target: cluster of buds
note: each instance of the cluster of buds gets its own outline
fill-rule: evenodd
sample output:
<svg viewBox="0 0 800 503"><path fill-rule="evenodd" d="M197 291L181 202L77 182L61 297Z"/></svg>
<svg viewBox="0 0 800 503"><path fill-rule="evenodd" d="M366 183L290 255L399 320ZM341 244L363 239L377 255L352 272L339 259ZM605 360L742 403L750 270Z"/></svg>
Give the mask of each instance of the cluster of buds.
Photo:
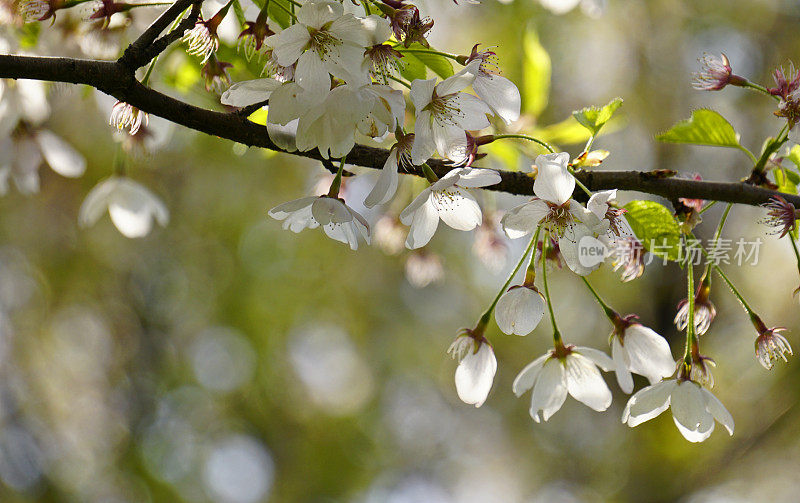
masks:
<svg viewBox="0 0 800 503"><path fill-rule="evenodd" d="M419 10L416 6L403 4L401 0L383 0L383 3L379 5L384 14L389 17L395 38L403 43L404 47L409 48L415 41L426 47L430 46L429 45L426 38L427 33L431 30L434 24L433 19L421 17Z"/></svg>

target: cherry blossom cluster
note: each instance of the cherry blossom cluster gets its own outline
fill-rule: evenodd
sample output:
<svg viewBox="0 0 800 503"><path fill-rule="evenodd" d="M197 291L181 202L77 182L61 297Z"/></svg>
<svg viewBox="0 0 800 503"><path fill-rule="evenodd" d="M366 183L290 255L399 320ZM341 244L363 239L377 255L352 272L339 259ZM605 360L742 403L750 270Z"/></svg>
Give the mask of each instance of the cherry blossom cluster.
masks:
<svg viewBox="0 0 800 503"><path fill-rule="evenodd" d="M700 352L700 343L718 314L710 299L712 273L721 277L740 302L756 331L756 360L767 369L793 351L780 326L768 328L705 248L704 272L695 286L693 262L686 259L701 215L708 207L703 200L679 199L674 213L659 204L681 243L668 245L661 255L617 201L617 190L591 191L575 177L577 171L599 165L609 152L591 149L596 136L622 100L575 118L591 133L584 150L574 158L533 137L508 131L520 119L521 97L515 84L502 76L495 53L476 44L462 55L433 50L425 38L435 24L415 7L400 0L367 0L361 5L331 0L280 3L288 23L276 23L269 1L256 8L255 21L242 21L237 50L263 64L262 78L231 83L228 71L232 65L220 59L220 25L240 3L232 0L208 17L188 17L190 28L177 30L186 53L199 59L206 89L233 113L266 111L266 134L279 151L319 153L331 175L310 195L277 205L268 214L294 233L320 227L328 237L357 250L361 242L376 242L390 253L413 249L407 263L410 281L421 288L442 275L440 258L426 249L442 222L458 232L476 229L475 253L501 271L510 240L528 240L527 246L504 285L474 327L462 329L447 351L456 359L455 384L459 399L478 408L488 400L498 366L487 332L492 318L505 335L527 336L549 315L553 347L521 370L511 386L517 397L531 390L530 414L535 422L548 421L570 396L594 410L607 411L613 395L601 372L614 372L620 391L630 395L620 420L633 428L670 408L678 430L688 441L701 442L710 436L717 421L733 435L734 419L712 392L714 360ZM63 176L81 176L86 162L68 144L41 126L48 111L42 89L24 82L0 84L0 193L11 178L22 193L38 188L37 169L43 161ZM686 273L687 297L678 304L673 323L687 335L684 354L676 360L666 339L637 320L637 315L619 315L596 291L586 277L606 263L619 272L622 283L634 280L644 274L646 253L679 262ZM748 152L755 166L748 183L778 189L767 171L781 168L780 146L800 140L800 71L776 69L774 88L761 87L734 73L729 58L706 55L692 85L700 91L718 91L730 86L754 89L777 100L776 115L786 120L782 133L766 144L760 160ZM107 212L120 233L132 239L148 235L154 222L166 227L170 214L162 199L118 169L89 192L80 210L79 224L91 226ZM610 322L609 353L563 341L548 285L548 273L564 264L587 288ZM484 155L480 147L502 139L525 139L542 147L528 171L534 197L513 207L485 212L472 189L493 187L504 179L499 171L474 166ZM146 113L121 100L113 105L108 123L121 135L126 153L151 146L156 130ZM355 145L373 142L390 147L379 176L364 175L369 185L357 202L346 187L345 171L361 174L346 162ZM796 245L798 209L779 195L766 206L765 224L792 243L800 263ZM57 11L83 3L48 0L18 1L16 15L30 22L54 19ZM107 28L115 14L127 12L129 5L103 0L88 17ZM565 12L579 5L598 14L604 2L540 0L553 12ZM409 79L406 64L416 54L440 77ZM401 190L401 172L423 173L425 185ZM586 260L586 249L608 250L599 260ZM360 207L383 212L373 225ZM635 393L634 373L651 383ZM157 59L151 61L141 82L147 87ZM714 241L718 242L731 205L719 221ZM449 168L436 174L430 166L432 157ZM525 279L512 284L521 270ZM669 255L676 245L678 258Z"/></svg>

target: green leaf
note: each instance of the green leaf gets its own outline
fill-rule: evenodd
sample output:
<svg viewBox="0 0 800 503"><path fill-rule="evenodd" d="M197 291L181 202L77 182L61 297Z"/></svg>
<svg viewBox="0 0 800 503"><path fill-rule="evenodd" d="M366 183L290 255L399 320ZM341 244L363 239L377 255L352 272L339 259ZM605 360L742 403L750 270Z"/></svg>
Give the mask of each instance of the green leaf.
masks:
<svg viewBox="0 0 800 503"><path fill-rule="evenodd" d="M268 11L270 21L274 21L276 23L282 28L286 28L291 24L291 19L287 11L292 11L288 1L284 0L270 0ZM263 7L263 3L262 5L258 7ZM282 5L285 8L281 8Z"/></svg>
<svg viewBox="0 0 800 503"><path fill-rule="evenodd" d="M600 130L611 118L617 109L621 106L623 102L622 98L617 97L601 108L593 107L588 107L578 111L573 112L573 117L582 125L590 131L592 135L597 135Z"/></svg>
<svg viewBox="0 0 800 503"><path fill-rule="evenodd" d="M443 79L445 79L453 75L454 73L450 60L443 56L426 52L414 52L413 55L427 67L431 69L434 73ZM420 51L425 51L429 49L416 42L408 48ZM404 59L406 54L410 53L404 53Z"/></svg>
<svg viewBox="0 0 800 503"><path fill-rule="evenodd" d="M522 99L523 111L537 117L548 105L551 75L551 61L548 53L540 43L536 31L531 28L526 31L523 37L523 50L524 54L523 67L523 76Z"/></svg>
<svg viewBox="0 0 800 503"><path fill-rule="evenodd" d="M800 170L800 145L794 145L789 152L786 158L792 162Z"/></svg>
<svg viewBox="0 0 800 503"><path fill-rule="evenodd" d="M625 216L633 231L646 250L662 258L677 260L680 256L681 233L680 227L669 210L664 206L653 201L635 200L623 206L627 210Z"/></svg>
<svg viewBox="0 0 800 503"><path fill-rule="evenodd" d="M778 186L778 191L791 194L797 194L797 187L800 182L800 177L798 174L786 169L775 169L774 172L775 181Z"/></svg>
<svg viewBox="0 0 800 503"><path fill-rule="evenodd" d="M409 53L404 53L402 58L400 60L401 67L400 72L401 76L410 82L416 79L425 79L427 76L426 66L417 58L415 54Z"/></svg>
<svg viewBox="0 0 800 503"><path fill-rule="evenodd" d="M692 112L691 118L679 122L666 132L657 136L657 140L665 142L740 148L739 135L728 121L717 112L707 109L699 109Z"/></svg>

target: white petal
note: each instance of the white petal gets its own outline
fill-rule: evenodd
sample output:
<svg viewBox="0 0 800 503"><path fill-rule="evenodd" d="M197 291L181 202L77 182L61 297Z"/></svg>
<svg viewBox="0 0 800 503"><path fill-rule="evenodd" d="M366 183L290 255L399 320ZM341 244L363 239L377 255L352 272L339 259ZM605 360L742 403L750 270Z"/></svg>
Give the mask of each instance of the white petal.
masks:
<svg viewBox="0 0 800 503"><path fill-rule="evenodd" d="M288 82L283 84L272 93L270 97L270 104L268 108L268 122L275 124L285 125L292 121L296 120L320 104L324 100L325 96L317 96L312 93L304 91L300 86L293 82Z"/></svg>
<svg viewBox="0 0 800 503"><path fill-rule="evenodd" d="M127 178L121 178L115 190L109 195L108 204L109 212L112 222L123 235L129 238L138 238L147 235L151 230L154 217L160 225L165 226L168 220L168 211L162 201L145 187Z"/></svg>
<svg viewBox="0 0 800 503"><path fill-rule="evenodd" d="M547 359L540 371L535 383L532 395L530 413L535 422L540 422L539 411L542 411L542 418L545 422L556 412L562 407L567 395L567 389L564 365L557 359Z"/></svg>
<svg viewBox="0 0 800 503"><path fill-rule="evenodd" d="M675 362L667 341L651 329L638 324L633 324L626 330L623 343L629 357L629 369L633 372L645 376L652 382L656 382L673 374L675 370Z"/></svg>
<svg viewBox="0 0 800 503"><path fill-rule="evenodd" d="M630 427L634 427L655 417L662 413L669 407L671 395L677 384L675 380L668 380L643 388L631 397L625 407L622 418L622 422L627 423Z"/></svg>
<svg viewBox="0 0 800 503"><path fill-rule="evenodd" d="M625 393L630 394L634 388L632 376L628 368L629 364L629 359L626 351L620 343L618 337L614 336L612 338L612 356L615 366L615 371L618 383L621 389Z"/></svg>
<svg viewBox="0 0 800 503"><path fill-rule="evenodd" d="M313 217L310 202L308 205L289 214L283 221L282 228L285 230L289 230L295 233L298 233L307 228L313 229L319 226L319 225Z"/></svg>
<svg viewBox="0 0 800 503"><path fill-rule="evenodd" d="M319 224L324 226L330 223L339 224L349 222L353 220L353 216L348 210L345 204L339 200L331 197L319 197L312 204L312 213L315 219Z"/></svg>
<svg viewBox="0 0 800 503"><path fill-rule="evenodd" d="M534 192L537 197L548 201L557 205L562 205L572 197L576 183L574 176L570 174L567 168L567 164L569 161L569 154L563 152L561 153L546 154L537 156L535 163L538 168L538 174L534 183Z"/></svg>
<svg viewBox="0 0 800 503"><path fill-rule="evenodd" d="M378 177L374 187L365 199L364 204L367 208L371 208L377 205L385 204L394 196L399 182L398 165L396 151L392 149L382 170Z"/></svg>
<svg viewBox="0 0 800 503"><path fill-rule="evenodd" d="M431 119L430 112L426 111L418 112L415 128L415 133L414 142L410 154L413 165L420 165L428 160L436 150L436 144L434 143L433 134L431 128Z"/></svg>
<svg viewBox="0 0 800 503"><path fill-rule="evenodd" d="M715 424L711 415L706 415L701 419L701 423L693 430L684 426L673 416L674 422L679 431L688 441L696 443L702 442L708 438L714 430Z"/></svg>
<svg viewBox="0 0 800 503"><path fill-rule="evenodd" d="M586 207L589 210L600 219L604 218L608 209L608 202L616 199L617 189L609 190L597 192L592 195L587 203Z"/></svg>
<svg viewBox="0 0 800 503"><path fill-rule="evenodd" d="M274 56L280 66L287 67L295 63L301 55L309 41L310 37L307 27L299 24L289 26L278 34L270 37L266 40L267 45L274 48Z"/></svg>
<svg viewBox="0 0 800 503"><path fill-rule="evenodd" d="M480 407L486 399L492 386L497 367L497 362L492 349L488 344L481 344L477 353L470 351L460 362L455 373L455 384L460 399L466 403Z"/></svg>
<svg viewBox="0 0 800 503"><path fill-rule="evenodd" d="M537 228L539 224L549 213L549 209L546 203L540 199L535 198L512 209L505 214L501 220L501 224L507 236L512 239L518 238L531 233Z"/></svg>
<svg viewBox="0 0 800 503"><path fill-rule="evenodd" d="M367 20L357 18L350 14L346 14L335 21L330 25L328 31L344 42L348 42L352 45L361 47L362 56L363 50L367 46L375 44L370 44L370 33L365 29L364 22ZM373 15L379 19L379 16Z"/></svg>
<svg viewBox="0 0 800 503"><path fill-rule="evenodd" d="M604 352L593 348L587 347L579 346L574 348L574 351L589 359L596 365L605 371L610 371L614 369L615 365L612 359Z"/></svg>
<svg viewBox="0 0 800 503"><path fill-rule="evenodd" d="M597 411L604 411L610 406L612 399L611 393L595 364L589 359L578 353L572 353L566 357L566 381L569 394L582 403Z"/></svg>
<svg viewBox="0 0 800 503"><path fill-rule="evenodd" d="M432 187L429 186L422 190L408 206L400 213L399 218L404 225L410 225L416 211L430 200L432 192ZM438 220L438 213L437 218Z"/></svg>
<svg viewBox="0 0 800 503"><path fill-rule="evenodd" d="M411 88L409 93L412 103L415 106L418 122L423 110L431 101L434 89L436 86L436 78L426 79L428 80L416 79L412 82Z"/></svg>
<svg viewBox="0 0 800 503"><path fill-rule="evenodd" d="M367 34L369 39L367 45L369 46L381 44L387 41L392 36L392 29L390 24L387 20L376 14L372 14L360 20L363 29Z"/></svg>
<svg viewBox="0 0 800 503"><path fill-rule="evenodd" d="M457 126L464 130L475 131L480 130L489 126L490 122L488 117L492 112L488 105L478 98L466 93L459 93L448 100L448 104L456 108L460 112L451 118Z"/></svg>
<svg viewBox="0 0 800 503"><path fill-rule="evenodd" d="M323 226L323 230L328 237L345 244L348 244L352 250L358 250L358 233L353 221L344 223L339 223L331 222Z"/></svg>
<svg viewBox="0 0 800 503"><path fill-rule="evenodd" d="M343 16L343 8L341 3L333 1L316 0L307 2L296 12L298 22L313 28L318 29L322 28L325 24L335 21Z"/></svg>
<svg viewBox="0 0 800 503"><path fill-rule="evenodd" d="M700 442L709 437L713 429L714 421L713 417L706 409L706 400L699 385L691 381L684 381L678 383L671 396L671 409L676 426L685 438L691 442Z"/></svg>
<svg viewBox="0 0 800 503"><path fill-rule="evenodd" d="M43 130L36 134L35 138L48 165L57 173L66 177L79 177L85 172L86 164L85 158L63 140L48 130Z"/></svg>
<svg viewBox="0 0 800 503"><path fill-rule="evenodd" d="M432 194L432 203L442 221L449 226L457 230L468 231L473 229L481 223L482 219L482 215L480 207L474 197L469 192L456 186L454 186L444 191L434 191Z"/></svg>
<svg viewBox="0 0 800 503"><path fill-rule="evenodd" d="M545 299L537 290L524 287L514 287L501 296L495 308L495 318L501 331L507 334L526 335L534 330L543 317L545 305Z"/></svg>
<svg viewBox="0 0 800 503"><path fill-rule="evenodd" d="M344 81L348 84L359 87L370 84L370 79L368 67L364 65L364 46L356 46L349 43L345 43L336 47L335 52L330 53L326 61L325 67L329 73L339 79Z"/></svg>
<svg viewBox="0 0 800 503"><path fill-rule="evenodd" d="M478 96L490 106L507 125L518 119L520 115L521 103L521 97L518 88L509 80L504 77L498 75L481 73L473 83L473 88Z"/></svg>
<svg viewBox="0 0 800 503"><path fill-rule="evenodd" d="M456 150L458 144L466 144L466 134L465 130L449 121L440 122L439 120L434 120L431 124L431 133L433 142L436 147L436 151L443 156L447 155L449 151Z"/></svg>
<svg viewBox="0 0 800 503"><path fill-rule="evenodd" d="M331 90L331 82L328 70L323 62L314 51L306 51L299 59L295 71L295 81L302 89L318 96L324 96Z"/></svg>
<svg viewBox="0 0 800 503"><path fill-rule="evenodd" d="M455 74L441 82L436 88L437 94L440 96L444 96L458 92L471 85L475 79L480 61L474 61Z"/></svg>
<svg viewBox="0 0 800 503"><path fill-rule="evenodd" d="M491 169L469 168L463 168L458 172L459 176L458 185L467 188L474 188L494 185L502 181L500 174L496 171Z"/></svg>
<svg viewBox="0 0 800 503"><path fill-rule="evenodd" d="M119 179L116 177L112 177L97 184L87 195L80 208L78 220L81 227L87 227L95 224L108 208L108 202L109 196L116 188Z"/></svg>
<svg viewBox="0 0 800 503"><path fill-rule="evenodd" d="M706 408L712 415L712 416L724 426L731 436L733 435L734 429L734 420L732 416L724 406L711 392L704 388L701 389L706 402Z"/></svg>
<svg viewBox="0 0 800 503"><path fill-rule="evenodd" d="M267 100L275 89L281 86L281 82L271 78L265 78L238 82L230 86L222 95L220 100L222 104L237 107L242 107L261 102Z"/></svg>
<svg viewBox="0 0 800 503"><path fill-rule="evenodd" d="M281 149L288 152L293 152L297 151L296 140L299 119L294 120L289 122L285 125L276 124L269 122L266 123L267 132L273 143Z"/></svg>
<svg viewBox="0 0 800 503"><path fill-rule="evenodd" d="M564 235L559 240L559 249L564 260L570 269L578 275L585 276L600 267L602 262L599 262L580 257L581 244L581 240L586 237L593 237L594 233L586 226L580 223L576 223L568 227Z"/></svg>
<svg viewBox="0 0 800 503"><path fill-rule="evenodd" d="M429 198L413 213L413 217L406 241L406 246L410 249L415 249L426 245L430 240L438 227L439 215Z"/></svg>
<svg viewBox="0 0 800 503"><path fill-rule="evenodd" d="M512 389L515 395L519 397L534 386L545 361L552 355L548 352L527 365L522 369L516 377L512 385Z"/></svg>
<svg viewBox="0 0 800 503"><path fill-rule="evenodd" d="M315 201L319 198L315 196L306 197L294 200L283 203L273 208L268 212L269 216L278 220L282 220L286 218L291 214L306 208L310 208L314 201Z"/></svg>

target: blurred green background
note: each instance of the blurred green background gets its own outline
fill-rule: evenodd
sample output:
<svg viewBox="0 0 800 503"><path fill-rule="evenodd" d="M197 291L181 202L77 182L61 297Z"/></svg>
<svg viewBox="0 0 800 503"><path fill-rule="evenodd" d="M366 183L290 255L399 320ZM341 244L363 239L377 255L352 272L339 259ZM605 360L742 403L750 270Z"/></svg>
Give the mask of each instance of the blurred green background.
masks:
<svg viewBox="0 0 800 503"><path fill-rule="evenodd" d="M517 400L510 389L516 373L551 345L548 321L526 338L503 336L493 324L488 332L500 365L489 400L479 410L459 402L452 382L456 364L444 353L460 327L471 326L494 295L521 251L522 243L505 241L490 230L461 234L442 226L425 254L393 250L391 240L353 252L316 230L292 235L265 214L270 207L306 194L328 175L314 162L242 147L175 127L156 153L124 155L106 123L112 102L73 86L50 85L51 116L46 124L88 158L87 173L75 181L41 168L41 193L24 197L12 188L0 201L0 498L4 502L51 501L134 502L302 502L429 503L651 501L727 502L796 501L800 463L800 374L796 360L767 372L754 359L752 326L726 287L715 278L711 297L720 314L702 341L702 352L717 361L715 392L737 420L733 438L719 428L705 444L688 444L674 427L669 412L632 430L619 421L626 400L611 374L604 374L615 398L607 413L596 413L570 399L547 424L535 424L528 415L529 395ZM793 0L645 1L610 0L601 18L586 16L579 8L558 17L531 0L458 6L443 0L418 4L437 21L430 40L439 49L466 54L475 42L496 47L504 75L522 85L536 85L530 45L537 37L552 63L548 106L522 123L529 132L568 118L572 110L623 96L624 121L594 144L612 152L600 169L672 169L714 180L736 180L748 174L747 159L738 151L657 144L652 137L698 107L712 107L727 117L753 151L781 127L769 98L733 89L711 94L692 90L689 82L701 54L726 52L736 73L771 86L770 72L798 55L800 8ZM736 206L724 232L727 238L763 239L758 265L726 268L768 324L788 327L787 339L797 347L798 309L791 296L799 281L791 249L757 224L763 210ZM123 238L106 217L90 229L78 229L77 213L84 196L123 159L130 176L156 192L171 210L170 224L137 241ZM606 266L590 277L617 311L633 314L670 340L676 358L682 351L682 337L672 324L676 305L685 295L684 277L678 266L654 264L635 282L624 284ZM553 272L554 306L567 342L606 349L610 325L576 277L566 270ZM216 101L196 79L198 64L175 51L153 85L166 91L179 75L179 91L191 102L213 107ZM50 55L79 55L65 14L56 22L50 43L38 51ZM369 175L346 180L345 197L358 209L370 182ZM521 199L483 195L488 218ZM721 213L719 206L707 212L698 233L709 238ZM531 162L513 149L505 149L510 163ZM413 190L408 182L395 203L401 208ZM576 155L584 145L561 141L561 147ZM253 78L247 71L237 70L233 80ZM625 192L623 202L643 195ZM392 225L379 226L391 237Z"/></svg>

